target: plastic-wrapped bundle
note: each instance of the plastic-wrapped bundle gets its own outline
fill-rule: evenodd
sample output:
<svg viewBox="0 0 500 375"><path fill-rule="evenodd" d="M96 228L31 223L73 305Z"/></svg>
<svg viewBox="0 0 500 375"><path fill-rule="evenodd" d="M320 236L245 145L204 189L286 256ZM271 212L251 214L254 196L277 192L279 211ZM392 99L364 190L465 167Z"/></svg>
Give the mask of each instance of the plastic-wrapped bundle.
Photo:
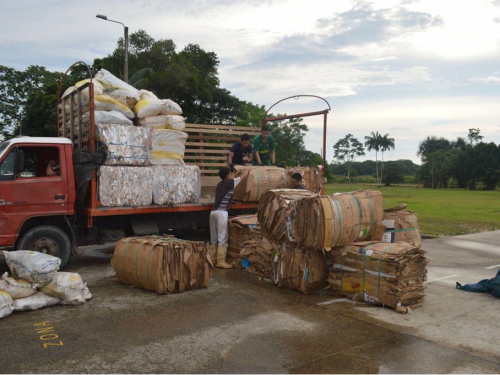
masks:
<svg viewBox="0 0 500 375"><path fill-rule="evenodd" d="M240 254L244 243L250 240L256 236L260 236L260 231L258 230L258 220L256 215L243 215L239 216L233 217L228 220L229 236L227 255L227 261L237 268L243 268L242 261Z"/></svg>
<svg viewBox="0 0 500 375"><path fill-rule="evenodd" d="M197 203L201 194L201 174L199 166L158 166L152 167L154 177L153 188L153 203L160 205L173 205L185 203Z"/></svg>
<svg viewBox="0 0 500 375"><path fill-rule="evenodd" d="M304 247L329 250L333 247L346 245L355 242L370 240L381 241L385 227L382 223L383 217L383 208L382 195L379 191L367 190L360 190L355 192L313 197L300 200L296 203L292 232L297 243Z"/></svg>
<svg viewBox="0 0 500 375"><path fill-rule="evenodd" d="M162 99L164 100L160 100L164 103L164 107L161 112L162 115L180 115L182 114L182 110L180 106L175 102L169 99Z"/></svg>
<svg viewBox="0 0 500 375"><path fill-rule="evenodd" d="M84 303L92 297L89 290L78 273L62 272L57 272L51 282L41 288L41 291L47 295L55 298L62 299L61 304L66 305L66 304L77 305Z"/></svg>
<svg viewBox="0 0 500 375"><path fill-rule="evenodd" d="M418 247L421 247L421 236L418 227L417 215L414 213L405 209L406 205L405 204L396 207L384 210L384 218L383 223L386 227L382 241L385 242L406 242Z"/></svg>
<svg viewBox="0 0 500 375"><path fill-rule="evenodd" d="M148 164L149 157L149 142L151 130L140 127L130 126L126 126L111 124L97 124L96 128L98 140L107 144L108 148L108 156L105 162L106 165L126 165L143 166Z"/></svg>
<svg viewBox="0 0 500 375"><path fill-rule="evenodd" d="M185 118L181 116L175 115L166 115L167 119L166 129L179 130L184 130L186 126L185 123Z"/></svg>
<svg viewBox="0 0 500 375"><path fill-rule="evenodd" d="M137 167L115 166L101 166L99 180L99 201L104 206L143 206L152 204L153 186L153 172L151 167Z"/></svg>
<svg viewBox="0 0 500 375"><path fill-rule="evenodd" d="M167 124L167 116L163 115L156 115L158 116L154 116L146 117L144 118L139 120L139 125L150 129L165 129Z"/></svg>
<svg viewBox="0 0 500 375"><path fill-rule="evenodd" d="M349 297L361 301L388 306L401 313L405 313L414 308L422 305L425 297L424 286L427 273L426 267L429 261L425 255L427 251L407 243L362 242L335 249L327 255L332 265L329 269L328 281L332 290L337 294Z"/></svg>
<svg viewBox="0 0 500 375"><path fill-rule="evenodd" d="M130 106L131 101L126 99L135 100L137 103L140 99L139 91L135 88L129 84L119 79L105 69L102 69L96 74L95 79L101 83L104 88L106 92L113 92L121 89L119 96L125 98L124 103Z"/></svg>
<svg viewBox="0 0 500 375"><path fill-rule="evenodd" d="M244 201L259 201L266 192L272 189L278 189L284 186L283 185L285 180L285 171L283 168L262 166L254 167L256 166L234 166L237 172L236 177L240 176L245 170L249 170L248 174L234 190L233 199Z"/></svg>
<svg viewBox="0 0 500 375"><path fill-rule="evenodd" d="M16 279L9 277L6 271L2 276L2 280L0 280L0 290L10 294L13 299L23 298L27 297L36 293L36 287L30 282L26 280L20 279Z"/></svg>
<svg viewBox="0 0 500 375"><path fill-rule="evenodd" d="M296 173L299 173L302 177L303 183L307 190L317 193L320 193L321 189L323 189L325 184L325 179L323 176L321 171L316 167L294 167L286 169L285 181L284 188L293 188L291 180L291 176Z"/></svg>
<svg viewBox="0 0 500 375"><path fill-rule="evenodd" d="M188 137L187 133L175 130L163 129L152 130L151 136L149 156L149 162L154 165L163 165L184 166L184 162L183 160L185 149L185 143Z"/></svg>
<svg viewBox="0 0 500 375"><path fill-rule="evenodd" d="M325 254L320 250L299 248L296 243L287 242L280 245L279 253L274 256L272 266L272 282L279 287L300 291L304 293L310 293L325 288L328 284L327 280L328 270Z"/></svg>
<svg viewBox="0 0 500 375"><path fill-rule="evenodd" d="M116 273L116 277L121 283L163 294L180 293L190 289L208 288L213 267L210 250L204 241L187 241L171 237L148 236L150 237L132 237L123 239L117 242L111 263Z"/></svg>
<svg viewBox="0 0 500 375"><path fill-rule="evenodd" d="M317 194L311 192L306 190L282 189L271 190L264 194L259 203L258 210L258 215L259 221L262 231L276 243L280 244L286 241L295 241L291 232L292 228L292 221L295 216L293 212L297 201L309 197L317 197Z"/></svg>
<svg viewBox="0 0 500 375"><path fill-rule="evenodd" d="M257 276L266 277L271 277L271 267L272 257L278 250L277 245L260 232L259 234L259 229L256 228L251 239L247 241L243 244L243 248L240 253L243 265L248 272Z"/></svg>
<svg viewBox="0 0 500 375"><path fill-rule="evenodd" d="M96 111L109 111L113 110L117 111L121 113L130 119L134 119L134 112L124 104L121 103L117 100L106 94L96 95L94 98L94 107Z"/></svg>

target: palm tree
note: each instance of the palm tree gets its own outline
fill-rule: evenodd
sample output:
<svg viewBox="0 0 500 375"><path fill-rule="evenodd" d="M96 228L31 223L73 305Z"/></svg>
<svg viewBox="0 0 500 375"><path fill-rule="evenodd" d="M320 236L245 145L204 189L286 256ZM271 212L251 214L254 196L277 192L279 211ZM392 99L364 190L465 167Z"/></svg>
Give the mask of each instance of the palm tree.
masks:
<svg viewBox="0 0 500 375"><path fill-rule="evenodd" d="M383 155L385 151L394 150L395 148L395 142L394 138L390 138L389 132L385 134L385 135L380 138L380 150L382 155L381 158L381 174L380 178L382 182L383 174L383 168L384 166Z"/></svg>
<svg viewBox="0 0 500 375"><path fill-rule="evenodd" d="M368 151L375 150L376 154L376 171L377 183L381 183L379 182L378 163L378 153L380 150L380 144L381 136L378 131L376 132L371 132L371 136L364 136L365 140L366 140L364 144Z"/></svg>

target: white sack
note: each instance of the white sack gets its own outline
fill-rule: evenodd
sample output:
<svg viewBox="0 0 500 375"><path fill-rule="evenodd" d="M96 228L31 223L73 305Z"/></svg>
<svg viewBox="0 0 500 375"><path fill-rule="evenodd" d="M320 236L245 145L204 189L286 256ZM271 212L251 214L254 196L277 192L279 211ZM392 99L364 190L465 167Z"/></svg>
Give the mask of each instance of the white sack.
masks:
<svg viewBox="0 0 500 375"><path fill-rule="evenodd" d="M103 87L99 82L94 79L92 82L94 87L94 97L97 95L102 95L104 91ZM80 81L75 84L75 90L80 87L89 82L90 82L89 78L84 80ZM89 88L86 88L80 92L83 98L88 98L89 94ZM75 100L77 100L77 96L75 94Z"/></svg>
<svg viewBox="0 0 500 375"><path fill-rule="evenodd" d="M180 115L182 114L182 110L180 106L175 102L169 99L162 99L164 100L160 100L164 103L164 107L161 112L162 115Z"/></svg>
<svg viewBox="0 0 500 375"><path fill-rule="evenodd" d="M1 291L0 292L0 318L3 318L11 314L13 310L12 303L13 305L13 300L11 296L7 292Z"/></svg>
<svg viewBox="0 0 500 375"><path fill-rule="evenodd" d="M60 302L60 299L49 296L40 291L29 297L14 300L12 304L13 309L16 311L37 310L43 307L51 306L56 305Z"/></svg>
<svg viewBox="0 0 500 375"><path fill-rule="evenodd" d="M133 108L140 99L139 96L135 96L134 94L127 90L123 89L116 89L118 90L110 91L108 95L112 97L121 103L125 105L130 108Z"/></svg>
<svg viewBox="0 0 500 375"><path fill-rule="evenodd" d="M85 293L86 285L78 273L62 272L57 272L51 282L41 288L42 292L49 296L60 299L62 304L71 304L76 305L85 303L86 291Z"/></svg>
<svg viewBox="0 0 500 375"><path fill-rule="evenodd" d="M156 99L145 98L147 99L142 99L134 106L134 111L139 118L144 118L157 115L161 112L164 107L163 101Z"/></svg>
<svg viewBox="0 0 500 375"><path fill-rule="evenodd" d="M167 115L167 123L166 127L167 129L178 130L183 130L186 126L184 117L176 115Z"/></svg>
<svg viewBox="0 0 500 375"><path fill-rule="evenodd" d="M175 205L185 203L197 203L201 194L201 173L198 166L187 165L185 166L159 166L153 167L154 176L153 199L154 204L163 205Z"/></svg>
<svg viewBox="0 0 500 375"><path fill-rule="evenodd" d="M187 133L175 130L161 129L154 129L151 134L150 142L149 163L153 165L172 165L183 166L184 162L183 160L185 149L185 143L188 136Z"/></svg>
<svg viewBox="0 0 500 375"><path fill-rule="evenodd" d="M159 100L160 100L153 92L142 89L140 91L139 89L140 100L146 99Z"/></svg>
<svg viewBox="0 0 500 375"><path fill-rule="evenodd" d="M9 267L14 278L28 280L36 286L42 286L50 282L59 268L62 259L43 253L25 250L11 251L13 252L4 251L5 258L8 266Z"/></svg>
<svg viewBox="0 0 500 375"><path fill-rule="evenodd" d="M144 118L139 120L139 125L149 129L165 129L167 125L167 116L163 115L160 115L156 116L152 116Z"/></svg>
<svg viewBox="0 0 500 375"><path fill-rule="evenodd" d="M131 97L136 98L138 101L140 97L139 92L136 88L125 82L119 79L112 74L108 70L102 69L96 74L95 79L101 83L104 88L106 92L109 92L121 89L125 90L129 92Z"/></svg>
<svg viewBox="0 0 500 375"><path fill-rule="evenodd" d="M0 291L3 291L9 294L14 299L23 298L27 297L36 293L36 287L32 285L29 281L21 279L16 279L9 277L7 271L2 276L2 280L0 280Z"/></svg>
<svg viewBox="0 0 500 375"><path fill-rule="evenodd" d="M113 110L109 111L94 111L95 121L96 124L110 124L125 125L129 125L127 126L133 125L133 122L120 112L118 111Z"/></svg>
<svg viewBox="0 0 500 375"><path fill-rule="evenodd" d="M115 99L105 94L100 95L95 95L94 100L94 109L97 111L110 111L114 110L121 113L130 119L134 119L134 112L129 108Z"/></svg>

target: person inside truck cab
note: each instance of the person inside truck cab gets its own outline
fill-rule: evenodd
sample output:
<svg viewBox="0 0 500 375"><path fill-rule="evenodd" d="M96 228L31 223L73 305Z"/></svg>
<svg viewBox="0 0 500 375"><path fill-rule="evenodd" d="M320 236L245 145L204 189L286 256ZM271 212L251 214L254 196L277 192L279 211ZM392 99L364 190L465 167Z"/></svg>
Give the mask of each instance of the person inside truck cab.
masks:
<svg viewBox="0 0 500 375"><path fill-rule="evenodd" d="M46 176L59 176L60 174L60 167L59 162L53 159L52 159L48 162L46 170Z"/></svg>
<svg viewBox="0 0 500 375"><path fill-rule="evenodd" d="M261 134L254 138L253 156L252 163L254 165L275 165L275 143L274 138L270 134L270 130L268 126L263 126L261 129Z"/></svg>
<svg viewBox="0 0 500 375"><path fill-rule="evenodd" d="M245 165L245 162L250 162L253 149L250 143L250 139L249 135L245 133L245 134L241 135L239 142L233 144L230 150L228 157L228 165L234 164L237 165Z"/></svg>

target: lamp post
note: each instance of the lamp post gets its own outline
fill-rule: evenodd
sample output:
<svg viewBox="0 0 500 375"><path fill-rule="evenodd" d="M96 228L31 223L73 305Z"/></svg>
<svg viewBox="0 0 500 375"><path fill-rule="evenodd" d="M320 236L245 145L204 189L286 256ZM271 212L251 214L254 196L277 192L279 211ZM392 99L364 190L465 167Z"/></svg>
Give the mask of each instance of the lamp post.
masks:
<svg viewBox="0 0 500 375"><path fill-rule="evenodd" d="M122 23L121 22L108 19L105 15L98 14L96 17L104 20L121 24L124 28L124 33L125 51L124 72L124 81L128 83L128 27L127 27Z"/></svg>

